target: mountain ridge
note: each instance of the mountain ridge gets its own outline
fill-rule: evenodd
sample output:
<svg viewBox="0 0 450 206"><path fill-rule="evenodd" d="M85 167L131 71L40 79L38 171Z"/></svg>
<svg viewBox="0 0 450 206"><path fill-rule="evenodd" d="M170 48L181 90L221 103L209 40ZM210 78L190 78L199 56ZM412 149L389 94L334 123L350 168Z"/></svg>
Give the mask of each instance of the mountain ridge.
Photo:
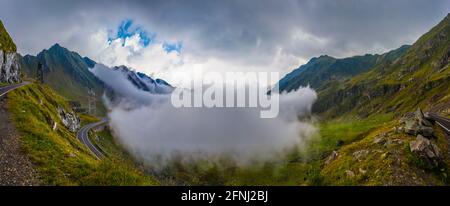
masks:
<svg viewBox="0 0 450 206"><path fill-rule="evenodd" d="M407 45L404 45L400 47L382 54L371 54L359 55L343 58L335 58L328 55L323 55L311 58L308 62L289 73L278 82L280 92L289 92L297 89L300 87L310 86L315 89L321 89L330 81L344 81L358 74L366 72L376 65L386 61L392 61L403 54L411 46Z"/></svg>
<svg viewBox="0 0 450 206"><path fill-rule="evenodd" d="M313 109L319 113L327 113L333 116L341 115L350 112L362 117L375 113L391 112L404 113L417 107L421 107L426 110L437 110L436 105L443 105L443 107L449 107L450 98L448 95L450 92L448 85L450 81L450 72L449 68L450 56L450 16L448 15L441 22L419 38L409 49L396 60L376 65L368 71L355 76L350 79L346 82L341 84L337 88L324 90L319 91L319 98Z"/></svg>

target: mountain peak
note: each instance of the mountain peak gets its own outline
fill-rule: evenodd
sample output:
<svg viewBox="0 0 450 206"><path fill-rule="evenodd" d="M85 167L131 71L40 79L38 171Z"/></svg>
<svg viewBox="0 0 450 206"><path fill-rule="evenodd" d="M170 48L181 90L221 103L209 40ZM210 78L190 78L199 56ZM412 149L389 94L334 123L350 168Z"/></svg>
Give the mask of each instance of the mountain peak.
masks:
<svg viewBox="0 0 450 206"><path fill-rule="evenodd" d="M90 68L92 68L96 65L94 64L98 64L96 62L88 57L83 57L83 59L88 66Z"/></svg>
<svg viewBox="0 0 450 206"><path fill-rule="evenodd" d="M68 50L60 45L61 44L55 43L54 45L50 47L48 51L68 51Z"/></svg>

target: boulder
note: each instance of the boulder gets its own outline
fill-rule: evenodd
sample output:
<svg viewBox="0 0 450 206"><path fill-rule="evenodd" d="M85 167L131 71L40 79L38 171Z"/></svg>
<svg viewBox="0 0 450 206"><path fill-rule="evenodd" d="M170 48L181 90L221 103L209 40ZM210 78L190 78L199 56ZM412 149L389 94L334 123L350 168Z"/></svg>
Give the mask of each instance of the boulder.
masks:
<svg viewBox="0 0 450 206"><path fill-rule="evenodd" d="M410 142L410 151L419 158L423 160L424 162L430 166L438 166L441 161L441 156L440 151L438 147L433 141L423 137L423 136L419 134L416 139L416 140Z"/></svg>
<svg viewBox="0 0 450 206"><path fill-rule="evenodd" d="M416 135L418 130L419 125L420 126L416 120L414 119L408 119L404 121L405 124L404 128L404 132L411 135Z"/></svg>
<svg viewBox="0 0 450 206"><path fill-rule="evenodd" d="M386 142L386 138L383 136L376 136L373 141L373 143L382 145Z"/></svg>
<svg viewBox="0 0 450 206"><path fill-rule="evenodd" d="M403 143L404 142L400 139L391 139L387 140L384 144L384 146L388 147L389 146L394 145L398 145Z"/></svg>
<svg viewBox="0 0 450 206"><path fill-rule="evenodd" d="M336 159L337 159L337 158L339 155L337 151L333 151L328 157L326 161L325 160L325 165L328 165L329 164Z"/></svg>
<svg viewBox="0 0 450 206"><path fill-rule="evenodd" d="M415 113L415 117L418 121L420 125L431 127L432 126L431 122L426 119L425 116L420 108L418 108Z"/></svg>
<svg viewBox="0 0 450 206"><path fill-rule="evenodd" d="M363 160L369 153L369 151L367 150L360 150L358 151L357 151L352 154L354 160L355 159L359 161Z"/></svg>
<svg viewBox="0 0 450 206"><path fill-rule="evenodd" d="M421 136L429 137L433 137L434 135L434 131L432 127L426 126L421 125L421 126L418 127L418 129L417 133L423 135Z"/></svg>
<svg viewBox="0 0 450 206"><path fill-rule="evenodd" d="M78 131L78 130L80 127L80 120L78 116L73 112L67 112L60 106L58 106L57 111L60 118L63 124L69 131L74 132Z"/></svg>
<svg viewBox="0 0 450 206"><path fill-rule="evenodd" d="M421 109L419 108L413 113L409 113L404 116L401 121L402 122L404 123L404 129L403 129L405 133L416 136L416 135L421 134L421 135L426 137L430 137L434 136L434 131L432 127L432 123L426 119Z"/></svg>

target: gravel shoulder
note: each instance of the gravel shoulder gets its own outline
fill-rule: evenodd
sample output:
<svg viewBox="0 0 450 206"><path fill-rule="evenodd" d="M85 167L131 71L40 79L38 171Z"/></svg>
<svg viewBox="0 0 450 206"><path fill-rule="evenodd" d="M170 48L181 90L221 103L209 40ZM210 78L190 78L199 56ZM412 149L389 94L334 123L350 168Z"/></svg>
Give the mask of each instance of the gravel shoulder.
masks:
<svg viewBox="0 0 450 206"><path fill-rule="evenodd" d="M0 185L5 186L24 186L39 185L36 171L34 170L31 162L25 153L21 150L20 141L20 134L16 130L14 125L10 121L9 115L7 110L6 95L0 98Z"/></svg>

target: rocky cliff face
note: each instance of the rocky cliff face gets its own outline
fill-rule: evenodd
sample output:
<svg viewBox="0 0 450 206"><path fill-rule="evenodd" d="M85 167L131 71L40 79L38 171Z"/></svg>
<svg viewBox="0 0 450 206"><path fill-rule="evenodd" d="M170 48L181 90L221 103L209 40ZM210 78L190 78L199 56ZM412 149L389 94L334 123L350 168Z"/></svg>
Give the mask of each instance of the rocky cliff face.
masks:
<svg viewBox="0 0 450 206"><path fill-rule="evenodd" d="M20 76L20 65L18 59L18 54L5 52L2 50L0 50L0 82L13 83L19 82L21 81Z"/></svg>
<svg viewBox="0 0 450 206"><path fill-rule="evenodd" d="M78 131L78 130L80 127L80 120L78 116L73 112L69 112L65 111L62 107L58 107L57 110L59 116L63 124L69 131L74 132Z"/></svg>
<svg viewBox="0 0 450 206"><path fill-rule="evenodd" d="M14 43L8 33L4 27L2 22L0 20L0 83L11 83L20 82L20 67L18 54L16 52L16 47Z"/></svg>

